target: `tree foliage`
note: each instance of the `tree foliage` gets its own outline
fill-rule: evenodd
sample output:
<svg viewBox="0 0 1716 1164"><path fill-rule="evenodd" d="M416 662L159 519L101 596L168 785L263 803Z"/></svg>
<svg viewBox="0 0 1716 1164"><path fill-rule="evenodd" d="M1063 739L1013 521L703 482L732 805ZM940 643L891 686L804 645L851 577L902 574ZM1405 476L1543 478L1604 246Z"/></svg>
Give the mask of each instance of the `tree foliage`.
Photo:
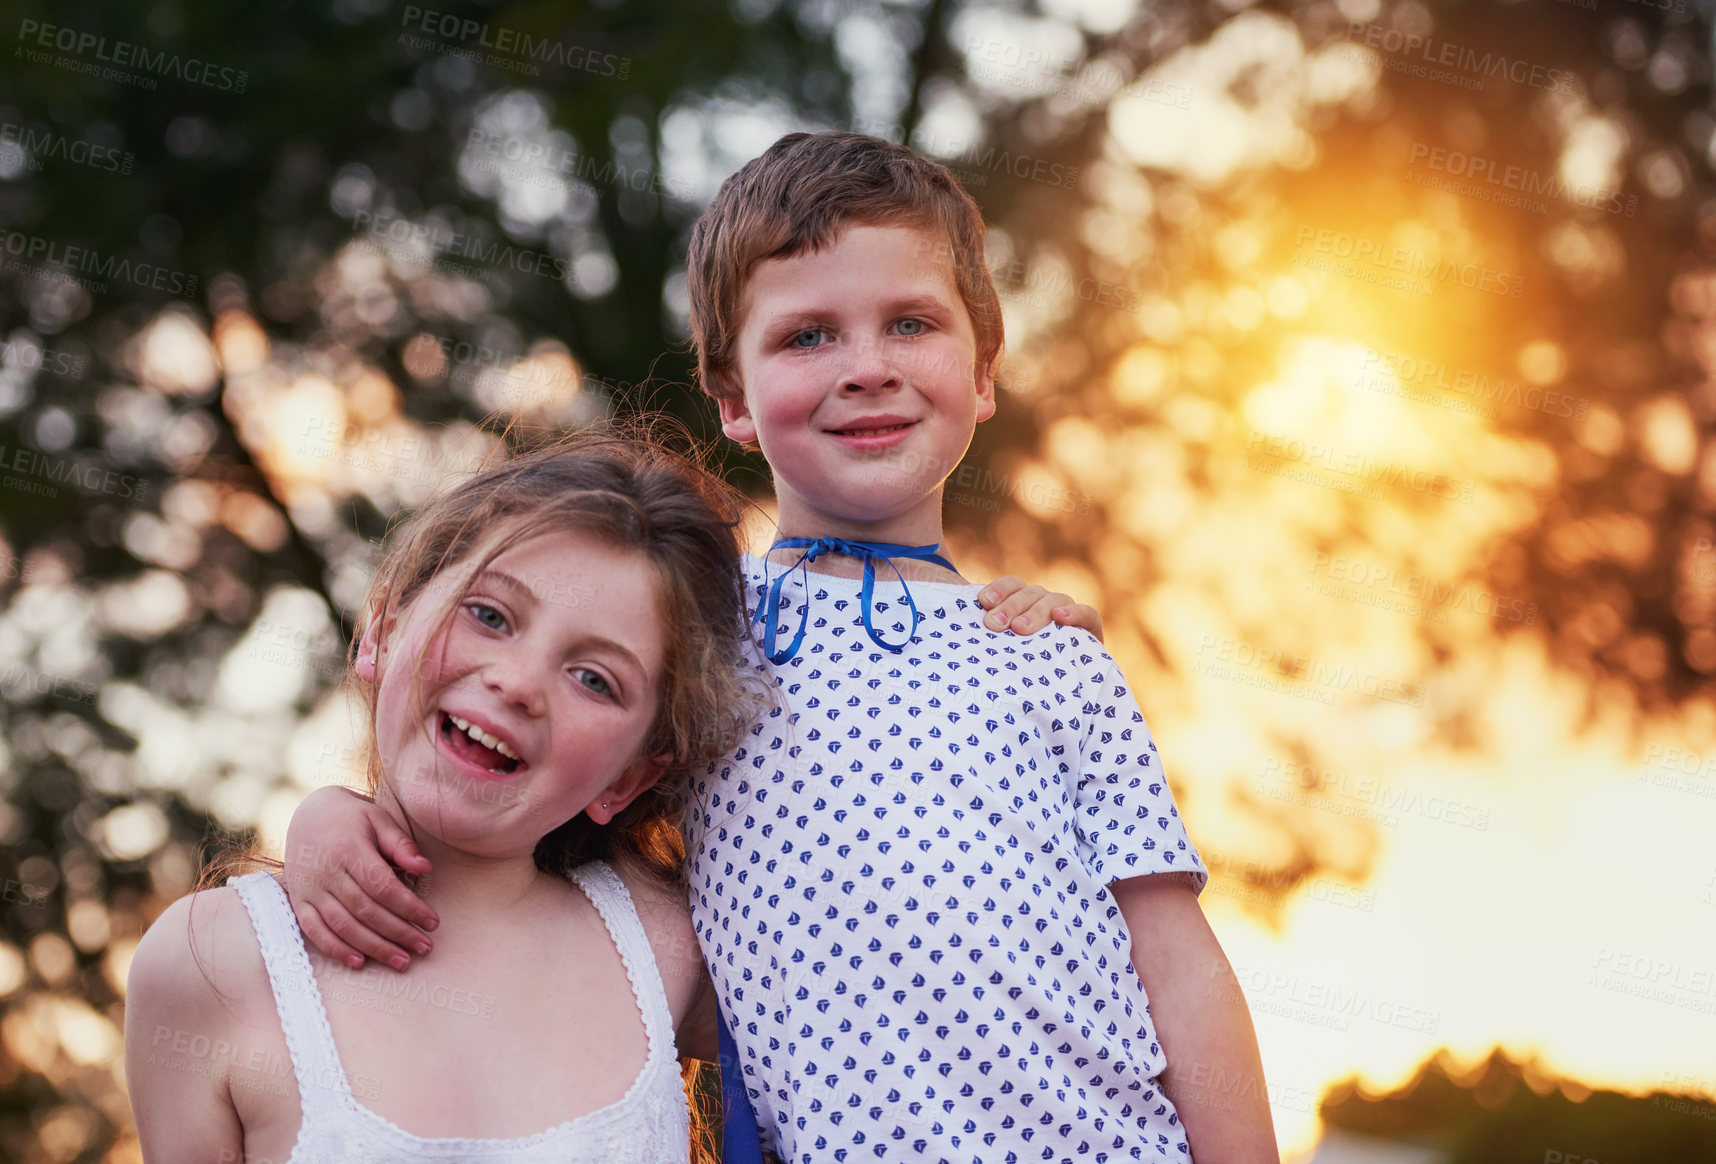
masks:
<svg viewBox="0 0 1716 1164"><path fill-rule="evenodd" d="M277 11L191 0L150 6L94 1L17 8L0 93L0 559L0 682L5 689L0 1140L19 1159L94 1160L125 1149L128 1114L113 1068L126 954L148 919L192 884L199 846L252 823L349 764L293 749L335 685L365 578L389 521L487 446L497 410L568 425L611 411L663 407L712 436L683 339L686 230L721 178L787 128L854 127L908 141L953 165L985 208L1011 331L1003 413L980 431L952 526L1017 563L1074 564L1119 640L1172 676L1185 662L1149 601L1178 567L1164 558L1170 510L1222 523L1294 468L1290 433L1257 418L1254 395L1340 326L1369 352L1370 394L1412 395L1435 475L1476 483L1488 508L1455 509L1435 488L1395 487L1383 506L1328 488L1287 531L1304 553L1360 554L1530 605L1532 618L1486 617L1485 632L1539 637L1592 694L1650 708L1696 700L1716 665L1716 459L1708 454L1716 307L1707 24L1683 6L1387 0L1258 5L1163 2L1116 21L1012 5L791 2L466 5L456 12L356 0ZM1219 559L1206 587L1240 636L1279 637L1280 606L1253 603L1251 586L1296 592L1303 579L1262 543ZM1427 297L1309 266L1365 242L1436 284ZM1402 684L1433 689L1464 640L1425 620ZM1292 844L1277 864L1301 877L1328 858L1315 827L1251 807ZM1453 739L1475 732L1458 698L1439 721ZM1350 441L1335 452L1379 458L1385 474L1402 459ZM1309 757L1318 744L1281 727L1276 745ZM733 471L760 483L761 464L733 451ZM1542 210L1495 199L1532 186ZM1364 431L1349 406L1326 431Z"/></svg>

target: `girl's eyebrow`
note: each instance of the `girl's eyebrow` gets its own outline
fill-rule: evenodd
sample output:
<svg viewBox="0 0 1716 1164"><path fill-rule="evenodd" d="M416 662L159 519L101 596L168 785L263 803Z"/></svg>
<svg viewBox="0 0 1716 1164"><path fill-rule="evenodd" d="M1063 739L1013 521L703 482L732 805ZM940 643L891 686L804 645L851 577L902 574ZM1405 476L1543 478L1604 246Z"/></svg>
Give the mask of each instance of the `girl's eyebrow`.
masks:
<svg viewBox="0 0 1716 1164"><path fill-rule="evenodd" d="M473 588L484 583L492 584L503 590L510 592L514 599L523 602L527 601L533 603L537 600L537 595L523 582L511 574L491 566L487 568L470 583Z"/></svg>
<svg viewBox="0 0 1716 1164"><path fill-rule="evenodd" d="M514 599L522 604L534 604L539 601L538 596L522 581L513 575L497 568L489 567L472 582L473 587L483 583L488 583L511 593ZM598 634L588 634L581 637L583 641L617 655L629 662L640 673L647 673L646 669L634 652L619 642Z"/></svg>

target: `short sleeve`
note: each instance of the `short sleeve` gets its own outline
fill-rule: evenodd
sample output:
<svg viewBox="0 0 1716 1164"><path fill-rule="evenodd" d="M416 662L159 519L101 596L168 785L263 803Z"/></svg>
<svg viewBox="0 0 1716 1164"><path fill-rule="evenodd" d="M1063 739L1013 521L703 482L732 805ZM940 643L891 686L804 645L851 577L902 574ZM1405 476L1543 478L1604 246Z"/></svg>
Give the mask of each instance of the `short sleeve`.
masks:
<svg viewBox="0 0 1716 1164"><path fill-rule="evenodd" d="M1156 747L1140 709L1114 659L1093 640L1078 661L1086 676L1080 686L1082 730L1075 796L1075 824L1079 857L1097 880L1104 884L1132 877L1165 872L1191 872L1195 891L1201 892L1209 876L1187 833L1160 765Z"/></svg>

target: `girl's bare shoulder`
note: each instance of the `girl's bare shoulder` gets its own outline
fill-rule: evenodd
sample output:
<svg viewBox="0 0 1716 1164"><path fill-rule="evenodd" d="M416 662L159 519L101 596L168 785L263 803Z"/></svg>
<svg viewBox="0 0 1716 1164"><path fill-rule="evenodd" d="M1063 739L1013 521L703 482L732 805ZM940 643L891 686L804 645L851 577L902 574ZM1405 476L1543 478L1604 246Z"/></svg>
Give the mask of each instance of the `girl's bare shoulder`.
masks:
<svg viewBox="0 0 1716 1164"><path fill-rule="evenodd" d="M221 1011L247 1011L265 1003L272 1009L272 993L250 917L235 888L222 887L194 892L174 902L153 922L138 945L128 971L127 1007L145 1006L162 1017L212 1015Z"/></svg>

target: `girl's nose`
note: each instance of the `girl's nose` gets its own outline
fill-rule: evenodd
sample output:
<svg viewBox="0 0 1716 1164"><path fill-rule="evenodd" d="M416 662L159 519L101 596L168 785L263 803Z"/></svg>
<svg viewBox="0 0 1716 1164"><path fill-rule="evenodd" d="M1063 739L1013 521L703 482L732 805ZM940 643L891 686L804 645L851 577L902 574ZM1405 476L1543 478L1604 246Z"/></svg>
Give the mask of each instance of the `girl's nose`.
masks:
<svg viewBox="0 0 1716 1164"><path fill-rule="evenodd" d="M501 698L532 717L541 716L546 705L545 686L541 663L520 656L522 651L494 659L483 670L484 683Z"/></svg>

